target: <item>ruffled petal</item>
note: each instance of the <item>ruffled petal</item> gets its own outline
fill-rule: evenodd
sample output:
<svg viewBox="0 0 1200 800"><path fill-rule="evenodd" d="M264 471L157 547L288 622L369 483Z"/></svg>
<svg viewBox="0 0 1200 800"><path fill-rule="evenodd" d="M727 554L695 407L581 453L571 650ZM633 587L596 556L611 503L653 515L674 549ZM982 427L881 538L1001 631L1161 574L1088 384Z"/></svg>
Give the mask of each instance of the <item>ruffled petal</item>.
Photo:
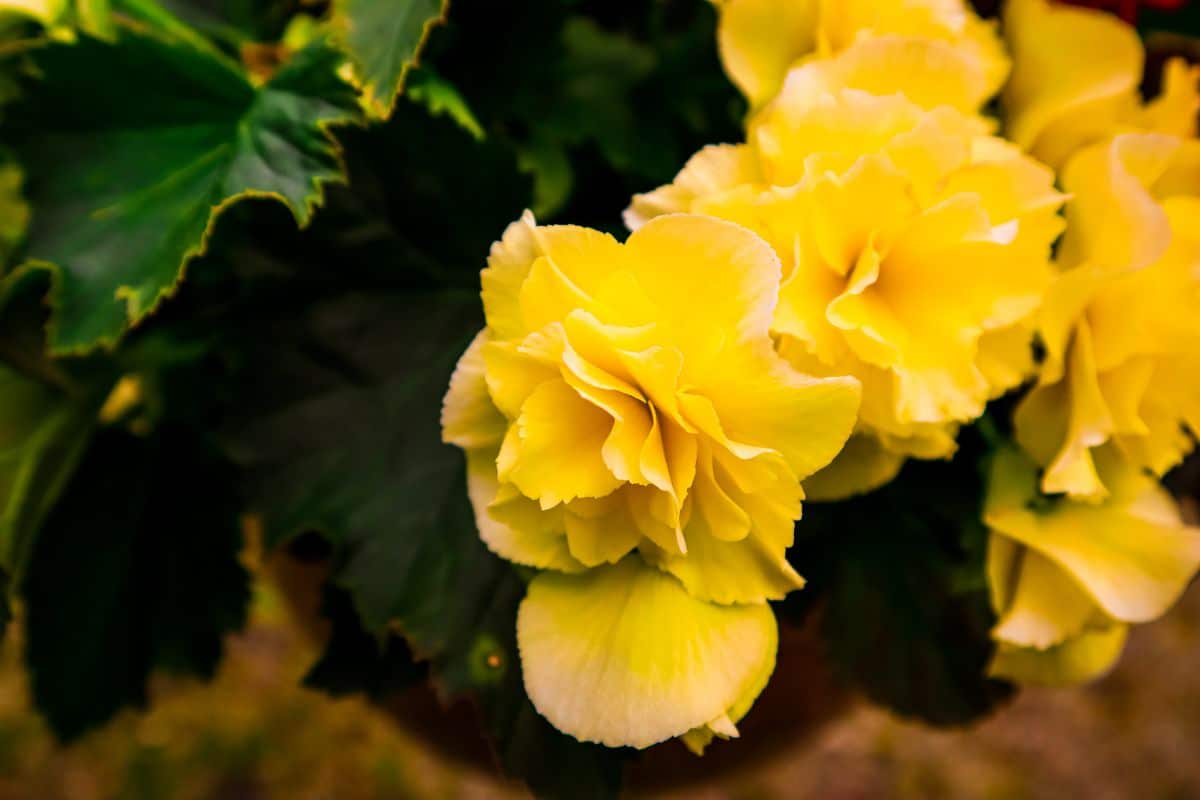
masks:
<svg viewBox="0 0 1200 800"><path fill-rule="evenodd" d="M748 462L741 461L735 455L718 452L711 465L705 464L700 473L710 469L721 494L698 495L710 487L697 487L690 516L682 529L687 551L666 550L647 542L642 547L645 558L679 579L692 595L719 603L755 603L782 598L789 592L803 587L804 580L787 561L785 553L794 541L794 520L799 518L802 490L782 463L772 466L769 456ZM726 502L723 509L733 506L743 511L750 524L749 530L735 538L734 531L715 528L726 519L722 515L711 513L707 503ZM739 484L738 469L751 468L754 473L740 475L741 479L754 487L751 492Z"/></svg>
<svg viewBox="0 0 1200 800"><path fill-rule="evenodd" d="M540 385L522 406L521 415L510 429L501 448L497 462L500 480L514 484L525 496L538 500L544 510L577 498L599 498L616 490L621 484L604 462L601 452L613 426L613 418L583 398L561 379L553 379Z"/></svg>
<svg viewBox="0 0 1200 800"><path fill-rule="evenodd" d="M570 554L561 511L554 513L542 511L536 502L500 485L496 476L496 449L467 451L468 492L481 538L488 548L499 556L515 563L536 568L575 572L585 567Z"/></svg>
<svg viewBox="0 0 1200 800"><path fill-rule="evenodd" d="M781 266L778 258L768 244L744 227L714 218L689 215L670 215L653 219L632 234L626 244L631 269L658 312L657 322L669 331L677 347L685 354L685 367L702 375L717 351L729 345L766 340L781 279Z"/></svg>
<svg viewBox="0 0 1200 800"><path fill-rule="evenodd" d="M483 355L483 347L489 339L489 332L485 330L478 333L461 357L451 378L450 385L444 400L441 414L442 440L468 450L500 446L507 427L507 421L494 404L488 392Z"/></svg>
<svg viewBox="0 0 1200 800"><path fill-rule="evenodd" d="M672 213L710 213L718 208L724 209L729 207L724 195L737 192L742 187L761 184L762 178L756 155L747 145L709 145L693 155L671 183L652 192L635 195L630 206L624 213L624 222L631 231L636 230L654 217ZM715 213L714 215L737 220L724 213Z"/></svg>

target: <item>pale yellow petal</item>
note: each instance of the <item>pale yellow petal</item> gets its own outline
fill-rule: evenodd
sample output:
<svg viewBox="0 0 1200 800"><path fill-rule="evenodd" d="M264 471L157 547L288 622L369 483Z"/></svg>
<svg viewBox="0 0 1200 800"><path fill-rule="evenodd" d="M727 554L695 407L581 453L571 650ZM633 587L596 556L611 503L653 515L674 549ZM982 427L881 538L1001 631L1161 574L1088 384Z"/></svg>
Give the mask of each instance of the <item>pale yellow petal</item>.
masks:
<svg viewBox="0 0 1200 800"><path fill-rule="evenodd" d="M731 541L730 532L714 530L712 526L723 518L708 515L694 508L682 531L687 547L685 554L645 544L643 550L646 558L678 578L694 596L720 603L751 603L780 598L804 585L804 581L786 560L786 551L794 540L794 522L800 515L801 488L784 466L775 470L775 480L768 482L760 475L754 476L752 493L741 486L733 469L748 464L729 454L722 455L714 460L714 473L723 493L731 503L744 511L751 524L750 530L742 537Z"/></svg>
<svg viewBox="0 0 1200 800"><path fill-rule="evenodd" d="M520 495L510 488L502 489L496 477L496 449L467 451L468 493L474 509L476 522L481 538L488 548L503 558L526 566L570 572L583 569L583 565L570 554L564 528L561 510L543 511L536 502Z"/></svg>
<svg viewBox="0 0 1200 800"><path fill-rule="evenodd" d="M702 726L694 728L680 738L686 747L696 755L701 756L714 738L728 739L737 738L740 734L735 726L749 711L766 686L774 670L774 660L763 659L759 674L756 679L748 683L744 691L727 712Z"/></svg>
<svg viewBox="0 0 1200 800"><path fill-rule="evenodd" d="M595 296L613 274L624 270L625 249L610 235L586 228L574 226L542 226L533 231L541 254L531 265L518 295L521 317L525 330L537 331L552 323L560 322L576 308L593 309ZM633 321L610 317L612 323L636 324L645 320ZM605 309L619 313L623 309Z"/></svg>
<svg viewBox="0 0 1200 800"><path fill-rule="evenodd" d="M749 100L752 106L758 106L773 97L781 84L788 69L798 58L814 49L819 0L722 0L718 4L720 16L718 28L718 47L725 70L731 79Z"/></svg>
<svg viewBox="0 0 1200 800"><path fill-rule="evenodd" d="M603 498L593 499L578 499L566 504L563 516L568 546L572 557L589 568L605 563L616 563L633 549L641 538L641 534L635 522L629 513L627 499L623 492L618 491Z"/></svg>
<svg viewBox="0 0 1200 800"><path fill-rule="evenodd" d="M1062 174L1063 186L1072 196L1066 207L1067 229L1060 247L1059 262L1066 267L1084 264L1095 271L1118 272L1139 269L1156 261L1166 249L1170 240L1170 225L1167 215L1148 190L1166 171L1179 147L1179 141L1173 137L1149 134L1126 134L1083 150L1069 160Z"/></svg>
<svg viewBox="0 0 1200 800"><path fill-rule="evenodd" d="M1072 577L1053 562L1035 551L1025 548L1016 556L1018 562L1010 566L1011 572L1007 578L1012 584L1009 601L992 632L995 639L1012 645L1044 649L1057 645L1080 634L1096 613L1096 605L1089 595L1081 589Z"/></svg>
<svg viewBox="0 0 1200 800"><path fill-rule="evenodd" d="M534 260L540 256L540 250L535 235L537 224L532 212L526 211L519 220L509 225L501 239L492 245L487 266L481 273L482 297L487 322L495 337L502 340L516 338L526 332L520 309L519 298L521 287Z"/></svg>
<svg viewBox="0 0 1200 800"><path fill-rule="evenodd" d="M829 71L831 83L880 95L902 93L927 110L945 104L967 112L975 112L996 89L991 63L981 59L975 49L964 47L958 42L924 36L886 34L856 39L847 49L832 59L811 62L800 69L814 67Z"/></svg>
<svg viewBox="0 0 1200 800"><path fill-rule="evenodd" d="M985 519L990 528L1040 553L1065 571L1110 617L1125 622L1141 622L1157 618L1176 601L1200 565L1200 531L1162 513L1162 504L1170 502L1155 481L1131 466L1106 456L1104 464L1110 483L1122 485L1123 496L1101 503L1076 502L1066 499L1053 503L1047 511L1035 512L1025 506L991 500Z"/></svg>
<svg viewBox="0 0 1200 800"><path fill-rule="evenodd" d="M1023 648L1000 643L988 668L989 675L1023 684L1057 687L1086 683L1102 677L1114 666L1124 647L1128 629L1124 624L1113 624L1105 628L1091 630L1050 649Z"/></svg>
<svg viewBox="0 0 1200 800"><path fill-rule="evenodd" d="M1091 450L1107 442L1113 430L1113 421L1098 381L1089 324L1078 324L1068 357L1067 380L1063 396L1067 406L1066 429L1053 460L1047 463L1041 487L1048 494L1067 493L1074 496L1096 498L1102 497L1106 492L1095 466ZM1050 430L1046 426L1060 419L1047 412L1045 421L1036 419L1039 408L1033 405L1019 407L1016 419L1018 440L1042 439ZM1040 442L1031 452L1044 451L1045 445Z"/></svg>
<svg viewBox="0 0 1200 800"><path fill-rule="evenodd" d="M767 335L781 279L781 267L778 257L767 243L744 227L712 218L692 215L669 215L653 219L632 234L626 244L630 268L659 312L657 321L671 331L676 345L688 356L685 368L701 371L708 365L702 361L722 346L715 332L735 343L763 341Z"/></svg>
<svg viewBox="0 0 1200 800"><path fill-rule="evenodd" d="M773 449L781 454L797 479L803 479L829 464L845 444L854 428L861 396L860 383L853 378L813 378L798 372L776 354L764 348L762 352L734 361L727 362L729 371L724 373L730 391L719 392L713 386L708 393L729 438L753 446Z"/></svg>
<svg viewBox="0 0 1200 800"><path fill-rule="evenodd" d="M876 437L865 433L851 435L846 445L830 465L804 480L803 486L807 499L811 501L835 501L866 493L887 484L898 474L906 459L905 455L888 450Z"/></svg>
<svg viewBox="0 0 1200 800"><path fill-rule="evenodd" d="M536 709L560 730L580 740L608 745L642 748L686 733L726 714L744 701L774 663L778 637L774 616L767 605L723 606L700 601L687 593L678 581L632 556L613 566L597 568L576 576L545 572L534 579L518 613L517 632L526 690Z"/></svg>
<svg viewBox="0 0 1200 800"><path fill-rule="evenodd" d="M482 346L488 341L489 334L486 328L475 337L460 359L451 378L450 385L444 400L441 414L442 440L468 450L480 448L498 447L504 436L508 422L495 406L488 392Z"/></svg>
<svg viewBox="0 0 1200 800"><path fill-rule="evenodd" d="M693 155L671 183L649 193L635 195L630 206L624 213L624 220L629 230L636 230L652 218L672 213L708 213L713 206L723 205L722 196L743 187L761 183L762 179L756 155L747 145L709 145ZM725 218L723 214L713 214Z"/></svg>
<svg viewBox="0 0 1200 800"><path fill-rule="evenodd" d="M553 379L540 385L523 405L520 416L509 432L499 454L498 463L500 480L516 485L526 497L537 499L544 509L579 497L594 498L605 496L622 485L603 462L602 449L613 425L612 417L583 398L561 379Z"/></svg>
<svg viewBox="0 0 1200 800"><path fill-rule="evenodd" d="M1041 160L1058 167L1076 149L1111 132L1120 115L1128 110L1141 78L1144 57L1141 42L1135 30L1111 14L1040 0L1009 0L1005 10L1005 29L1013 54L1013 72L1004 94L1009 138Z"/></svg>

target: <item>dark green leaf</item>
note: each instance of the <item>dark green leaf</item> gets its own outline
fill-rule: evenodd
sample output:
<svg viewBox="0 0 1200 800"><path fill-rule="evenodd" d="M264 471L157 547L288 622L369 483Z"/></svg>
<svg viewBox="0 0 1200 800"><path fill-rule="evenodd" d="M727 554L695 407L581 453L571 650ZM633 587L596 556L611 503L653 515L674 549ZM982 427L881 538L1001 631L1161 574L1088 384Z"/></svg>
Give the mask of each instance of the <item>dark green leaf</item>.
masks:
<svg viewBox="0 0 1200 800"><path fill-rule="evenodd" d="M123 706L145 704L147 676L154 667L209 677L218 663L223 635L242 626L249 597L248 577L236 558L240 545L239 504L230 468L189 432L166 429L145 440L113 429L100 434L44 525L23 583L28 637L26 652L35 703L60 738L69 739L104 721Z"/></svg>
<svg viewBox="0 0 1200 800"><path fill-rule="evenodd" d="M540 0L512 5L483 0L453 0L446 29L435 32L423 60L457 87L489 135L513 140L537 178L539 207L569 222L620 232L620 213L632 195L669 181L689 157L704 145L741 140L744 105L721 69L715 47L716 14L710 4L683 0L661 0L654 3ZM570 197L558 198L565 185Z"/></svg>
<svg viewBox="0 0 1200 800"><path fill-rule="evenodd" d="M79 371L87 375L73 375L66 366L44 355L44 327L47 311L40 301L47 289L46 275L29 271L13 273L0 282L0 567L18 584L39 528L90 441L98 409L112 381L106 368Z"/></svg>
<svg viewBox="0 0 1200 800"><path fill-rule="evenodd" d="M407 80L406 95L412 100L424 106L434 116L446 115L474 138L480 140L486 138L485 132L464 99L454 86L430 69L419 69L412 72Z"/></svg>
<svg viewBox="0 0 1200 800"><path fill-rule="evenodd" d="M382 640L364 629L349 594L336 586L326 585L322 613L330 625L330 638L322 655L305 676L303 685L322 690L334 696L362 692L379 699L409 686L427 676L426 665L417 662L403 638L389 633Z"/></svg>
<svg viewBox="0 0 1200 800"><path fill-rule="evenodd" d="M7 267L25 234L29 219L30 211L22 193L23 174L19 166L11 162L0 162L0 271Z"/></svg>
<svg viewBox="0 0 1200 800"><path fill-rule="evenodd" d="M430 30L444 19L447 0L334 0L333 24L353 66L355 75L373 116L384 119L389 115L397 97L403 88L407 72L415 63Z"/></svg>
<svg viewBox="0 0 1200 800"><path fill-rule="evenodd" d="M831 660L840 677L892 711L936 724L964 724L987 713L1013 694L1010 684L988 678L985 673L994 646L988 634L995 620L989 604L984 568L986 533L980 520L982 483L976 467L981 448L972 439L953 462L909 462L895 481L874 493L837 504L806 503L804 517L797 525L798 543L788 557L810 583L781 606L794 619L823 601L822 631Z"/></svg>
<svg viewBox="0 0 1200 800"><path fill-rule="evenodd" d="M94 426L97 403L93 400L72 398L61 391L37 382L6 367L0 366L0 567L12 576L20 577L42 522L51 509L87 446Z"/></svg>
<svg viewBox="0 0 1200 800"><path fill-rule="evenodd" d="M264 86L256 90L238 69L215 55L126 31L114 45L82 37L77 44L51 46L36 56L45 79L12 117L18 121L14 144L27 173L29 198L36 211L26 251L31 260L58 266L57 312L50 345L60 353L114 343L128 325L148 314L177 283L187 260L203 250L212 219L226 206L248 195L269 195L287 204L299 224L306 224L322 194L321 185L343 178L337 147L327 132L328 126L353 120L357 113L354 91L336 76L338 53L316 45L298 54Z"/></svg>
<svg viewBox="0 0 1200 800"><path fill-rule="evenodd" d="M394 269L421 273L438 285L455 285L475 292L490 246L530 203L531 181L518 171L515 151L503 142L491 138L479 142L448 117L434 117L418 104L401 100L387 123L367 130L348 131L344 137L349 172L355 196L366 200L369 213L381 216L379 236L387 238L393 249Z"/></svg>

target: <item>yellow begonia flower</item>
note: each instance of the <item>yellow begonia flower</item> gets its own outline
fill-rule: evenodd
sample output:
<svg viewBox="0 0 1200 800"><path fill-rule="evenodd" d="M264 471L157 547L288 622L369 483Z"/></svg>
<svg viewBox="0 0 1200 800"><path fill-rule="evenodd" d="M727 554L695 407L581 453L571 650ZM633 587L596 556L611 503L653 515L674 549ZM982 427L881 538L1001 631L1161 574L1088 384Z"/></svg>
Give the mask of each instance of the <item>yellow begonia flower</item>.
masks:
<svg viewBox="0 0 1200 800"><path fill-rule="evenodd" d="M700 748L709 734L729 736L772 672L775 648L774 620L765 604L804 584L785 558L803 495L799 481L830 463L853 429L861 389L853 378L813 378L798 372L775 352L769 335L782 269L772 249L748 229L708 217L673 215L652 221L622 244L607 234L572 226L538 226L528 212L493 247L481 284L487 325L460 360L443 407L443 439L467 450L469 491L482 539L498 556L546 571L534 579L520 613L518 636L527 689L537 709L558 728L582 740L641 747L691 732L688 743Z"/></svg>
<svg viewBox="0 0 1200 800"><path fill-rule="evenodd" d="M793 74L783 92L755 118L746 145L709 147L694 156L672 184L634 198L625 220L635 230L659 214L682 211L719 216L752 228L773 245L784 266L784 281L772 326L781 354L804 373L819 375L854 375L864 386L858 435L875 441L857 441L819 482L822 498L850 495L886 481L899 469L898 455L934 458L952 455L958 425L978 417L988 400L1019 384L1033 371L1031 315L1040 304L1051 277L1048 253L1062 226L1052 172L988 133L982 121L944 106L927 111L902 95L876 96L853 88L810 93L799 74L816 68L810 65Z"/></svg>
<svg viewBox="0 0 1200 800"><path fill-rule="evenodd" d="M1128 625L1157 619L1173 605L1200 567L1200 529L1184 524L1175 501L1156 481L1107 447L1096 458L1111 492L1103 503L1079 502L1066 497L1047 498L1038 492L1036 465L1014 448L1003 448L993 456L984 519L990 531L987 571L992 602L999 619L992 633L998 648L990 670L994 674L1027 683L1063 684L1087 681L1105 672L1118 658Z"/></svg>
<svg viewBox="0 0 1200 800"><path fill-rule="evenodd" d="M1153 134L1125 134L1077 153L1062 173L1063 187L1073 195L1067 206L1068 229L1059 248L1060 271L1039 317L1039 330L1047 351L1038 382L1018 407L1015 420L1018 441L1044 468L1043 491L1101 499L1107 490L1091 456L1095 449L1110 442L1132 463L1162 475L1194 448L1194 435L1200 431L1200 227L1200 141Z"/></svg>
<svg viewBox="0 0 1200 800"><path fill-rule="evenodd" d="M1121 132L1155 132L1183 136L1194 135L1200 103L1197 81L1200 71L1178 58L1167 63L1162 94L1154 102L1143 103L1139 93L1145 57L1142 41L1134 28L1111 14L1043 0L1010 0L1005 11L1004 30L1012 51L1013 73L1003 95L1008 136L1018 145L1057 169L1079 148Z"/></svg>
<svg viewBox="0 0 1200 800"><path fill-rule="evenodd" d="M719 11L718 44L725 71L756 109L774 98L792 67L831 59L835 70L850 80L846 85L883 93L910 92L974 112L999 90L1007 75L1009 64L993 25L978 18L965 0L715 0ZM931 75L939 75L940 87L931 83Z"/></svg>

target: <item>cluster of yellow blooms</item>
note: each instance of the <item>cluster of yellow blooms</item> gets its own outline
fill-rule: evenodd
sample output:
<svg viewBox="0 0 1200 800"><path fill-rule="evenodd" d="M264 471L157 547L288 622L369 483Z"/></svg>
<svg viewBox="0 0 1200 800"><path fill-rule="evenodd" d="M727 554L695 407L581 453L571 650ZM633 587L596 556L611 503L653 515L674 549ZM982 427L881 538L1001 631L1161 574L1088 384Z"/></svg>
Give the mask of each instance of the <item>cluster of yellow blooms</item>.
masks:
<svg viewBox="0 0 1200 800"><path fill-rule="evenodd" d="M482 280L487 325L462 357L443 406L444 439L467 451L470 496L481 536L495 554L538 570L519 612L518 639L526 689L536 708L559 729L582 740L641 748L677 736L698 753L715 736L730 737L774 670L778 630L768 602L804 585L785 557L804 498L839 499L874 489L893 478L906 458L949 457L960 426L980 417L988 401L1035 379L1014 419L1018 443L995 453L985 514L991 535L987 568L997 615L995 674L1032 682L1079 681L1100 673L1118 656L1128 623L1153 619L1171 604L1200 565L1200 531L1187 526L1155 478L1186 455L1200 426L1200 145L1195 136L1198 74L1180 63L1168 65L1163 96L1146 105L1138 98L1143 56L1138 36L1115 18L1036 0L1010 0L1004 19L1005 41L962 0L719 0L719 49L728 74L751 103L745 143L702 149L669 185L632 199L627 242L581 227L540 225L527 213L493 247ZM1006 135L981 110L1002 88Z"/></svg>

